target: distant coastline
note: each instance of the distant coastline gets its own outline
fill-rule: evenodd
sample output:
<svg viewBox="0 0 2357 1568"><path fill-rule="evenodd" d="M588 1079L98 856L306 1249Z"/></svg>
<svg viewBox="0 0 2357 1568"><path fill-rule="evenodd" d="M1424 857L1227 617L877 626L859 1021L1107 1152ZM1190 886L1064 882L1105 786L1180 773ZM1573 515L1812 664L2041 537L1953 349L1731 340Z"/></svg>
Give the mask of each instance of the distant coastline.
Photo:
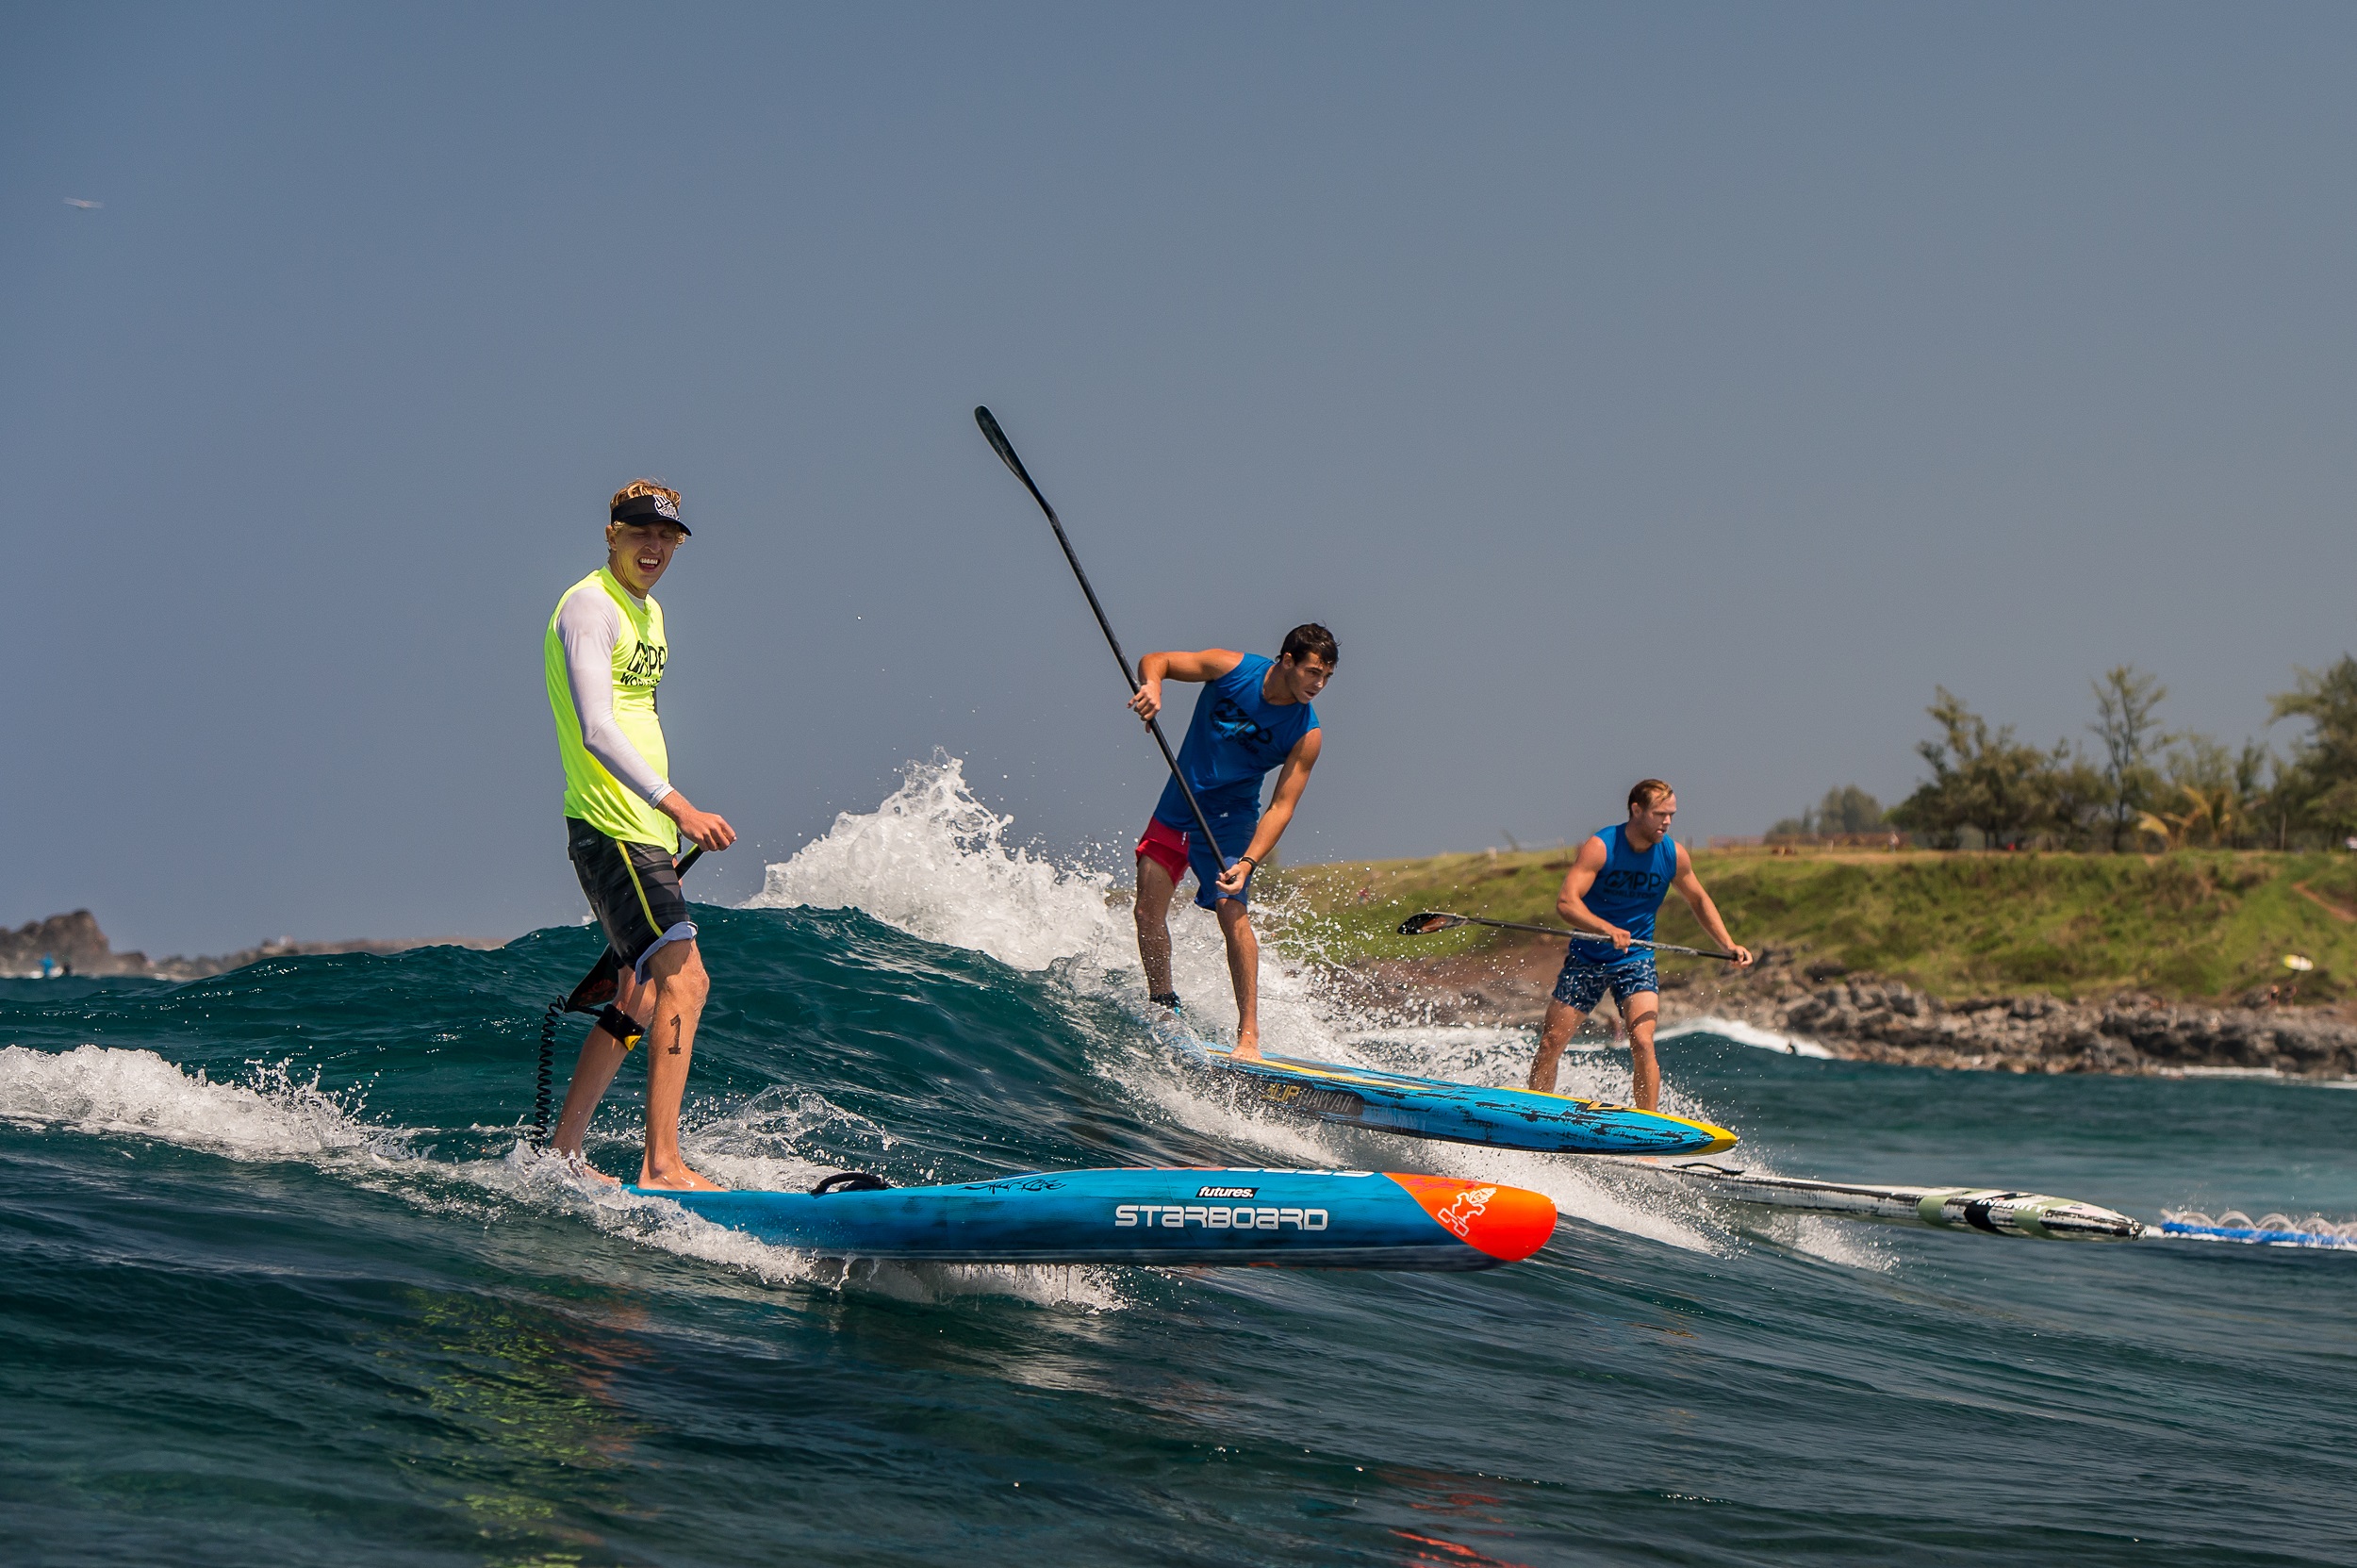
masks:
<svg viewBox="0 0 2357 1568"><path fill-rule="evenodd" d="M2189 850L2159 855L1850 850L1792 855L1741 850L1696 852L1696 866L1738 937L1762 956L1749 974L1706 960L1662 962L1664 1023L1714 1016L1819 1044L1837 1056L1952 1068L2041 1072L2241 1071L2321 1079L2357 1076L2357 855ZM1530 1026L1541 1016L1562 948L1549 939L1461 930L1427 939L1399 936L1398 920L1424 907L1549 924L1568 854L1560 850L1305 867L1283 872L1291 948L1319 961L1339 982L1403 1017ZM1707 946L1674 898L1663 909L1664 940Z"/></svg>
<svg viewBox="0 0 2357 1568"><path fill-rule="evenodd" d="M227 972L268 958L303 954L363 952L384 954L440 944L487 949L503 944L496 938L445 937L417 940L354 939L339 941L303 941L283 937L223 955L150 959L141 951L116 952L91 911L80 910L27 923L11 931L0 927L0 979L43 978L43 958L53 966L52 977L145 978L185 982Z"/></svg>

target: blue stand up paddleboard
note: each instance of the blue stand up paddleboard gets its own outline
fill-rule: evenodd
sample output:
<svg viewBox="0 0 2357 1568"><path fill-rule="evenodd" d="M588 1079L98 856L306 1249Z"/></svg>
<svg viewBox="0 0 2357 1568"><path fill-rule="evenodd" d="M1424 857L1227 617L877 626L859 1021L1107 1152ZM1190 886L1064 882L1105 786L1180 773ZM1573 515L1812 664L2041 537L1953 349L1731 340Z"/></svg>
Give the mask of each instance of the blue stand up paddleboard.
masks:
<svg viewBox="0 0 2357 1568"><path fill-rule="evenodd" d="M1557 1223L1554 1203L1539 1192L1459 1179L1348 1171L1132 1168L1034 1173L964 1184L889 1188L872 1177L849 1173L829 1178L811 1193L628 1191L674 1202L703 1218L774 1244L837 1257L988 1263L1240 1265L1471 1271L1524 1259L1545 1243Z"/></svg>
<svg viewBox="0 0 2357 1568"><path fill-rule="evenodd" d="M1271 1055L1244 1061L1184 1033L1177 1040L1188 1062L1234 1081L1266 1104L1327 1121L1418 1137L1538 1151L1621 1155L1689 1155L1722 1151L1737 1144L1736 1133L1706 1122L1550 1093L1510 1088L1489 1088L1360 1067Z"/></svg>

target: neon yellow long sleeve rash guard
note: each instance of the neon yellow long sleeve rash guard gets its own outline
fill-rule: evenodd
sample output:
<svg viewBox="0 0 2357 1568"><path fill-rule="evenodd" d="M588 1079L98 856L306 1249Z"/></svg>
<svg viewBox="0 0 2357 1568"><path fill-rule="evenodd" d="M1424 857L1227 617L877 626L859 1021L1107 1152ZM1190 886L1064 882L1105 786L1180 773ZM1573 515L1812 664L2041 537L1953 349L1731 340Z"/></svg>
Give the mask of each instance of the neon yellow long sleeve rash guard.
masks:
<svg viewBox="0 0 2357 1568"><path fill-rule="evenodd" d="M564 813L618 839L659 845L677 852L677 826L655 807L673 789L668 780L668 756L656 708L656 693L668 655L662 611L655 600L632 595L602 567L567 590L555 606L544 638L544 669L566 776Z"/></svg>

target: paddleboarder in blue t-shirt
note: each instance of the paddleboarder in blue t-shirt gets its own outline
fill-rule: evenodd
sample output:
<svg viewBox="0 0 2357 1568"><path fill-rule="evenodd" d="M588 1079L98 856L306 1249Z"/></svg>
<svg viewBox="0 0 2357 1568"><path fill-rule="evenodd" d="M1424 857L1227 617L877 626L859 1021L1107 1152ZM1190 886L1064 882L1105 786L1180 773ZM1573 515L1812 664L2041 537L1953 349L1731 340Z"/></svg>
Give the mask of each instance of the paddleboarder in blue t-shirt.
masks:
<svg viewBox="0 0 2357 1568"><path fill-rule="evenodd" d="M1140 663L1141 683L1129 706L1147 721L1160 712L1164 679L1206 683L1178 755L1178 768L1200 807L1226 864L1204 843L1177 776L1167 784L1137 849L1137 890L1134 907L1142 962L1154 1001L1175 1008L1167 914L1178 883L1192 867L1198 881L1197 904L1214 912L1222 930L1240 1015L1235 1056L1258 1059L1257 982L1258 946L1246 911L1250 875L1273 851L1293 815L1319 753L1321 730L1311 701L1329 681L1338 656L1336 641L1327 628L1310 622L1289 632L1276 659L1222 649L1149 652ZM1261 810L1260 790L1268 771L1282 767L1266 812Z"/></svg>
<svg viewBox="0 0 2357 1568"><path fill-rule="evenodd" d="M1627 796L1627 822L1604 829L1581 845L1557 900L1558 914L1576 930L1598 933L1593 939L1573 939L1548 1007L1528 1085L1533 1090L1555 1091L1559 1059L1566 1046L1608 988L1629 1034L1635 1103L1645 1111L1658 1111L1659 1075L1653 1041L1658 1015L1658 983L1651 950L1631 948L1630 941L1653 939L1656 915L1668 891L1675 887L1714 942L1735 954L1738 967L1749 966L1753 956L1731 939L1711 899L1696 876L1686 850L1668 836L1677 803L1672 787L1656 778L1636 784Z"/></svg>

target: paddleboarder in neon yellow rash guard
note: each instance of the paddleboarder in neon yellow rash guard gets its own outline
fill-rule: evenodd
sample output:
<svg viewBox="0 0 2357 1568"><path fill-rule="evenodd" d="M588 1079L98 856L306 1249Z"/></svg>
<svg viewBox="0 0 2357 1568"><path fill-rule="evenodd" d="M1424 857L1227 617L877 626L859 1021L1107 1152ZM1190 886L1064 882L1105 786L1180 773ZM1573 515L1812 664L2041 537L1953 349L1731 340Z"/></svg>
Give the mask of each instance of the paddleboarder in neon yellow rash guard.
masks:
<svg viewBox="0 0 2357 1568"><path fill-rule="evenodd" d="M1527 1081L1531 1090L1555 1091L1560 1054L1608 987L1629 1034L1634 1095L1638 1109L1658 1111L1659 1073L1653 1044L1658 1015L1658 983L1651 951L1630 948L1631 939L1652 940L1658 905L1674 886L1715 943L1737 955L1738 968L1751 965L1750 951L1732 941L1712 900L1694 873L1688 851L1668 837L1678 802L1667 783L1648 778L1630 789L1626 822L1604 829L1581 845L1558 895L1557 912L1568 924L1597 937L1572 941L1546 1012L1540 1046Z"/></svg>
<svg viewBox="0 0 2357 1568"><path fill-rule="evenodd" d="M585 1170L583 1142L590 1116L640 1032L649 1046L646 1129L638 1185L672 1191L719 1187L688 1167L679 1149L679 1114L696 1031L710 987L672 858L683 836L709 851L726 850L736 835L724 817L696 808L673 784L655 700L668 656L663 612L651 594L690 531L681 520L678 491L642 478L616 492L609 505L607 563L562 595L544 635L544 671L564 767L568 848L584 892L621 966L616 1000L582 1046L552 1147Z"/></svg>
<svg viewBox="0 0 2357 1568"><path fill-rule="evenodd" d="M1145 720L1159 714L1164 679L1205 683L1177 760L1227 862L1224 866L1202 837L1176 775L1167 784L1137 849L1137 888L1134 908L1141 957L1152 999L1175 1010L1167 912L1178 883L1191 867L1198 879L1197 904L1213 912L1221 927L1239 1011L1235 1057L1259 1059L1257 1004L1258 943L1247 915L1249 877L1274 850L1295 809L1322 747L1320 723L1311 701L1331 677L1338 656L1336 641L1325 627L1310 622L1289 632L1276 660L1223 649L1149 652L1140 662L1140 686L1129 704ZM1266 813L1261 811L1260 791L1266 772L1282 767Z"/></svg>

